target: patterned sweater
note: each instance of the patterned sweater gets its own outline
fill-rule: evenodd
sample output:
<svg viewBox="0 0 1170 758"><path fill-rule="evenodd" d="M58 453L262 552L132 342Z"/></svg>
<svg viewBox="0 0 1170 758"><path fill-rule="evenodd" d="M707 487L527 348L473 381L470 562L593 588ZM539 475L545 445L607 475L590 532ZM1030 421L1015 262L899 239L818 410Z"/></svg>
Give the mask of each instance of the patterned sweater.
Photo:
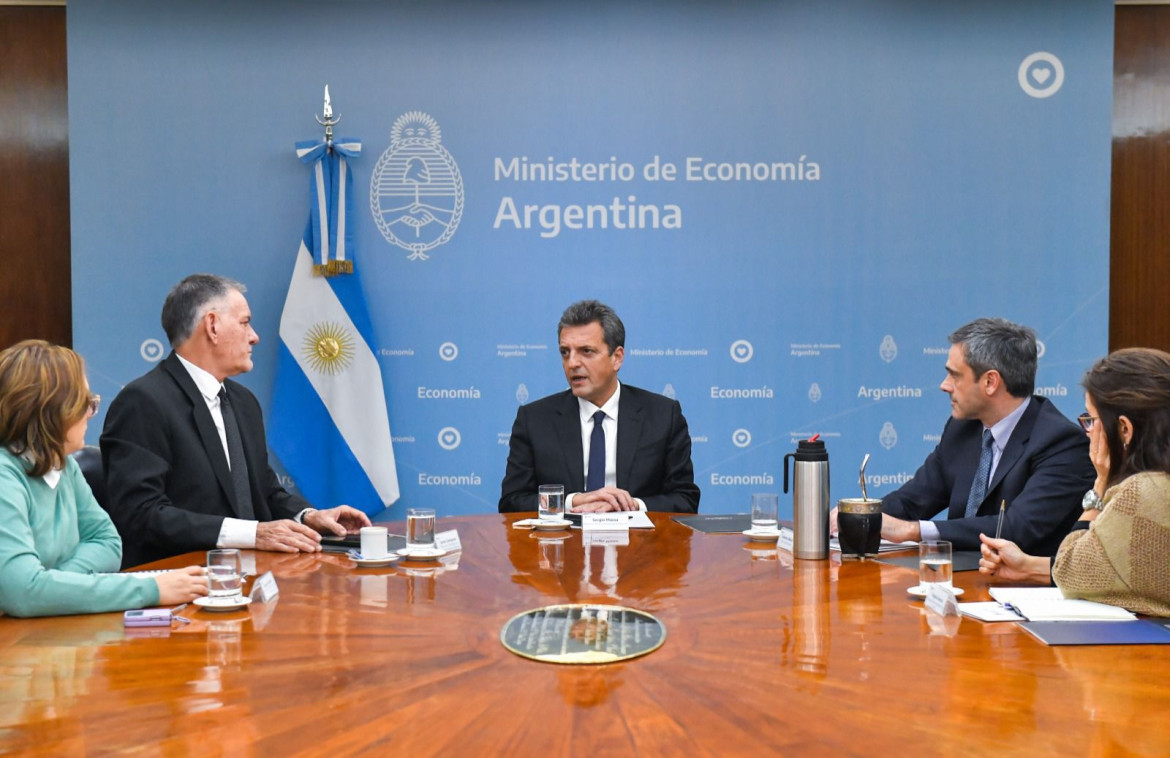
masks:
<svg viewBox="0 0 1170 758"><path fill-rule="evenodd" d="M1073 532L1063 540L1053 564L1053 578L1066 597L1087 599L1123 607L1138 613L1165 617L1170 615L1170 510L1170 475L1158 472L1143 472L1127 478L1104 493L1105 508L1087 530Z"/></svg>

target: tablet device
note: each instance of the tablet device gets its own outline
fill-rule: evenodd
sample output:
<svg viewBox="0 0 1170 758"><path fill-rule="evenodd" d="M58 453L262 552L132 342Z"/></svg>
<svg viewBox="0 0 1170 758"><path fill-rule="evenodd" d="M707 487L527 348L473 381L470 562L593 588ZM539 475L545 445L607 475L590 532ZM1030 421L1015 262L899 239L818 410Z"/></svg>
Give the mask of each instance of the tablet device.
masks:
<svg viewBox="0 0 1170 758"><path fill-rule="evenodd" d="M321 547L323 551L345 553L352 549L360 551L361 545L360 534L347 535L343 537L322 534ZM405 537L388 533L388 551L393 552L406 546Z"/></svg>

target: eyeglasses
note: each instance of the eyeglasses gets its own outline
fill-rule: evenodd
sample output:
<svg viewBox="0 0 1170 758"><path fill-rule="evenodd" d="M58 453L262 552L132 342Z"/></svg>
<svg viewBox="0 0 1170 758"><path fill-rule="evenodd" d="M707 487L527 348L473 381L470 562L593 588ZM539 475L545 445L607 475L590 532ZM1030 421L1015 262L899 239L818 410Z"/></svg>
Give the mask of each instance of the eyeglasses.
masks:
<svg viewBox="0 0 1170 758"><path fill-rule="evenodd" d="M91 394L87 404L87 418L91 418L97 414L100 408L101 400L101 396L97 394Z"/></svg>
<svg viewBox="0 0 1170 758"><path fill-rule="evenodd" d="M1091 416L1087 412L1080 414L1077 418L1078 422L1084 431L1087 433L1091 431L1095 422L1100 418Z"/></svg>

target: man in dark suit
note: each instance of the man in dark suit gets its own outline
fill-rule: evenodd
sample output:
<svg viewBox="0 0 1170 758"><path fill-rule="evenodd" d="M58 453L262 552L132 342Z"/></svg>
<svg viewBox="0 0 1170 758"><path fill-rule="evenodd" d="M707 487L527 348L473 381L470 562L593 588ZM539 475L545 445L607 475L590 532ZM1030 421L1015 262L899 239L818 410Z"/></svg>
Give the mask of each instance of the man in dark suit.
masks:
<svg viewBox="0 0 1170 758"><path fill-rule="evenodd" d="M697 513L700 491L694 483L689 430L678 401L619 382L616 376L624 358L625 327L612 309L593 299L572 304L562 315L557 332L563 368L571 389L520 407L512 430L509 455L499 505L500 512L537 511L537 489L540 484L563 484L567 490L566 507L574 512L643 510Z"/></svg>
<svg viewBox="0 0 1170 758"><path fill-rule="evenodd" d="M123 566L130 566L194 550L213 548L249 548L288 552L320 550L320 533L327 531L342 536L370 523L365 514L347 506L315 511L306 500L284 490L270 466L261 410L253 394L229 378L252 369L251 349L258 341L242 285L224 277L200 274L187 277L170 291L162 310L162 324L174 351L154 369L125 387L110 406L100 441L106 476L111 515L123 539Z"/></svg>
<svg viewBox="0 0 1170 758"><path fill-rule="evenodd" d="M969 323L949 336L950 348L941 390L951 395L952 418L945 424L941 441L909 482L883 499L883 537L894 541L940 539L952 542L956 549L978 550L980 533L995 535L1001 503L1007 502L1001 536L1017 543L1025 552L1052 556L1081 513L1082 498L1096 477L1088 453L1088 440L1084 432L1043 397L1033 396L1037 359L1035 331L1002 319L984 319ZM927 521L946 509L947 521Z"/></svg>

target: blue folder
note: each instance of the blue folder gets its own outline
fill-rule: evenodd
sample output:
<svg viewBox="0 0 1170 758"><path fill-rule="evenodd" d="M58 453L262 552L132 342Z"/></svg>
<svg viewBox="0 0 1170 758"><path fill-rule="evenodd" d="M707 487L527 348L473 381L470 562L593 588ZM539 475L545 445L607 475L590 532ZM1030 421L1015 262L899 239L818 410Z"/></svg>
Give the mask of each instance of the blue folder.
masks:
<svg viewBox="0 0 1170 758"><path fill-rule="evenodd" d="M1152 621L1139 619L1122 621L1047 621L1019 622L1019 626L1047 645L1125 645L1148 644L1170 644L1170 629Z"/></svg>

